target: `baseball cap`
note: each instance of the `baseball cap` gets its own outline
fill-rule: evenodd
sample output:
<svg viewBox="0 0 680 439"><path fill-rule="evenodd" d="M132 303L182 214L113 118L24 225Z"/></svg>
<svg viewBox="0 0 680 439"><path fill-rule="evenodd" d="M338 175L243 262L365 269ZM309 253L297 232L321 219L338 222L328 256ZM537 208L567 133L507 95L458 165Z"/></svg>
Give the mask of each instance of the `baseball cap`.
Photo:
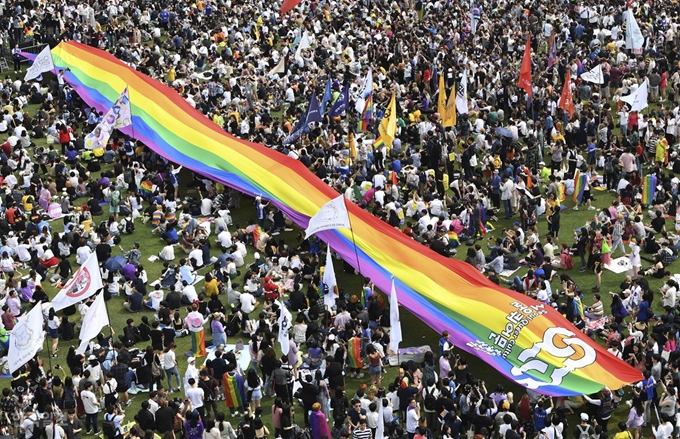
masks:
<svg viewBox="0 0 680 439"><path fill-rule="evenodd" d="M588 421L589 419L589 417L587 413L581 413L580 416L581 420L584 421Z"/></svg>
<svg viewBox="0 0 680 439"><path fill-rule="evenodd" d="M187 361L189 362L187 363L191 363L195 362L196 358L192 356L193 357L188 357Z"/></svg>

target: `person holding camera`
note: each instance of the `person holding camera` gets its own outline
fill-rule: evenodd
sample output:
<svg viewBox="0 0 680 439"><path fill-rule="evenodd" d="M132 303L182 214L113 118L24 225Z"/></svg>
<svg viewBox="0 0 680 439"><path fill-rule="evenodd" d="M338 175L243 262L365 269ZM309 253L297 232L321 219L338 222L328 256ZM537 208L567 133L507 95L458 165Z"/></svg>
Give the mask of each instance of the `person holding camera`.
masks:
<svg viewBox="0 0 680 439"><path fill-rule="evenodd" d="M123 423L125 416L125 412L120 408L118 404L113 405L107 405L106 412L104 415L104 421L102 426L104 434L104 439L122 439L123 435L122 423Z"/></svg>

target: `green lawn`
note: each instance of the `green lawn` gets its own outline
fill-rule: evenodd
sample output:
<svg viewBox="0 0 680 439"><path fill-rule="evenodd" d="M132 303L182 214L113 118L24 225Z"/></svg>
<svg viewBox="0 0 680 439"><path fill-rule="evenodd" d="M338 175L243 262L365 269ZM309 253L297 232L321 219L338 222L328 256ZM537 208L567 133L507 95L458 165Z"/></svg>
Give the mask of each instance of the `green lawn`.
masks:
<svg viewBox="0 0 680 439"><path fill-rule="evenodd" d="M121 245L128 250L135 241L140 243L143 255L142 262L150 280L156 280L160 275L162 266L160 262L151 263L147 260L148 256L158 253L162 247L159 237L150 233L151 226L137 222L135 235L123 235ZM402 347L430 344L435 352L439 336L425 324L406 310L401 308L402 327L405 328ZM468 358L472 370L475 376L485 380L490 391L499 382L505 385L506 390L513 390L517 401L522 394L522 389L500 376L495 370L471 355L459 352ZM572 242L574 229L582 226L595 212L585 210L575 211L571 209L572 203L568 200L565 204L569 207L563 212L560 242ZM126 319L131 316L123 309L123 297L116 297L107 303L112 326L120 335ZM592 301L591 287L595 284L595 276L591 272L579 273L577 269L568 273L574 279L585 293L584 305L589 305ZM605 270L603 277L601 292L607 311L610 301L608 291L618 292L618 286L625 275L617 275ZM244 197L241 202L241 210L232 213L235 224L245 224L247 220L255 217L255 209L251 199ZM336 268L339 284L345 291L359 291L361 287L360 277L343 273L339 264ZM51 359L44 351L40 354L46 365L65 364L65 356L70 344L77 341L67 342L61 341L58 359ZM190 348L190 338L177 339L180 368L182 374L187 364L182 354ZM592 191L596 199L594 204L599 207L607 207L612 199L611 193ZM145 394L135 396L133 404L127 409L127 418L131 420L137 412ZM294 247L300 244L297 240L298 230L280 235L290 247ZM488 235L497 237L503 228L510 228L513 221L500 220L496 225L496 231ZM353 395L361 380L347 378L347 395ZM262 403L265 408L265 422L270 423L269 408L273 401L271 398L265 398ZM384 383L390 382L396 375L396 368L389 368ZM615 416L617 421L627 415L627 407L617 409ZM184 184L191 180L188 170L184 169L179 180ZM545 218L539 218L539 230L541 234L546 234ZM152 312L146 310L133 316L138 323L143 314L152 318ZM181 190L181 197L197 195L183 186ZM46 282L46 292L53 298L57 291ZM650 279L651 286L655 291L661 285L662 281ZM459 247L457 258L464 259L466 247ZM108 216L108 209L104 207L105 215L96 219L97 223ZM176 253L177 259L184 256L179 248ZM113 250L113 254L120 254L117 245ZM29 107L29 113L35 113L35 107ZM668 228L672 228L672 221L668 220ZM228 343L236 342L234 338L229 338ZM659 309L659 300L655 304L655 309ZM518 274L523 274L527 269L521 269ZM248 263L252 261L252 250L250 256ZM553 291L558 286L554 282ZM9 380L5 380L5 385L9 384ZM575 261L577 268L579 263Z"/></svg>

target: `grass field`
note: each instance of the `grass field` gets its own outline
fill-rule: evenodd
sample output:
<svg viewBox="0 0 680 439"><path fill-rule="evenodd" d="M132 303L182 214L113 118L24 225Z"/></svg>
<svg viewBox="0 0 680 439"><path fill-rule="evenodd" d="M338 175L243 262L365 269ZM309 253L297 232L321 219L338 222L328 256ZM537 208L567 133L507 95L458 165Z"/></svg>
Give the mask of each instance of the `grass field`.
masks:
<svg viewBox="0 0 680 439"><path fill-rule="evenodd" d="M141 244L143 266L147 270L149 279L153 280L159 278L162 267L160 262L151 263L147 259L150 255L157 254L162 247L159 237L150 233L152 227L137 222L135 235L122 235L122 246L129 250L135 241ZM402 327L405 328L402 347L430 344L435 352L439 335L435 333L428 326L403 308L401 312ZM498 383L504 384L505 388L514 392L517 401L522 393L522 389L506 380L493 369L470 355L460 352L467 357L474 375L486 381L489 391ZM566 201L568 209L563 212L560 242L573 242L573 229L583 226L596 212L584 210L573 211L571 201ZM119 335L127 319L131 315L122 307L123 297L115 297L107 304L112 325ZM589 305L592 301L591 287L595 284L595 276L591 272L579 273L577 269L568 272L585 293L584 305ZM618 286L625 275L617 275L605 270L602 280L602 297L605 303L605 310L609 310L610 299L607 291L618 292ZM339 285L346 291L361 291L361 277L343 273L339 264L336 268ZM255 208L251 199L244 197L241 201L241 210L232 213L235 224L245 224L248 219L255 217ZM65 356L70 343L61 341L59 358L52 359L43 351L41 356L46 366L59 364L66 365ZM190 338L176 339L179 347L177 351L181 374L186 369L186 362L182 354L190 348ZM593 191L596 200L593 204L599 207L607 207L612 199L612 195L606 192ZM190 171L185 169L180 175L181 187L181 197L197 195L187 188L183 184L191 180ZM136 396L133 403L127 410L127 418L131 420L137 412L145 394ZM297 240L298 230L281 235L288 245L294 247L300 244ZM510 228L513 221L500 220L496 225L496 230L487 236L498 236L503 228ZM347 378L347 395L353 395L361 380ZM265 411L265 423L270 423L269 407L274 402L270 397L262 400ZM383 383L390 382L396 375L396 368L388 368L387 376ZM543 237L547 230L545 220L542 216L539 220L539 232ZM145 310L132 316L138 323L143 314L152 318L152 311ZM617 421L627 415L627 409L619 408L614 416ZM46 282L46 292L53 298L57 291ZM662 281L650 279L650 285L656 292ZM104 206L104 216L96 218L96 223L108 218L108 208ZM457 257L464 260L466 247L459 248ZM184 256L178 248L176 255L178 259ZM28 112L35 113L35 107L29 107ZM115 246L113 254L119 254L120 250ZM670 230L673 223L669 220L667 226ZM517 274L523 274L527 269L521 269ZM252 261L252 248L249 259L245 263ZM227 341L232 344L235 339L231 338ZM659 310L659 304L655 303L655 309ZM8 385L10 381L6 380L4 384ZM75 260L71 261L75 268ZM226 303L226 297L222 300Z"/></svg>

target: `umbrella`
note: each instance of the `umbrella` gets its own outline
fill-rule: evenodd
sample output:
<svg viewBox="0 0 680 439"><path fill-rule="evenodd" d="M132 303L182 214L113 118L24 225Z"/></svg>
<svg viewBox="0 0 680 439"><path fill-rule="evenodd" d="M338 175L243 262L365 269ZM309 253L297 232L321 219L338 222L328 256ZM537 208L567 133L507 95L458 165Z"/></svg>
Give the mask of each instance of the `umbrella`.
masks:
<svg viewBox="0 0 680 439"><path fill-rule="evenodd" d="M506 128L502 127L496 127L495 130L496 133L504 137L508 137L508 138L512 137L512 133Z"/></svg>
<svg viewBox="0 0 680 439"><path fill-rule="evenodd" d="M104 264L104 268L112 272L121 270L127 263L127 259L120 255L109 257Z"/></svg>

